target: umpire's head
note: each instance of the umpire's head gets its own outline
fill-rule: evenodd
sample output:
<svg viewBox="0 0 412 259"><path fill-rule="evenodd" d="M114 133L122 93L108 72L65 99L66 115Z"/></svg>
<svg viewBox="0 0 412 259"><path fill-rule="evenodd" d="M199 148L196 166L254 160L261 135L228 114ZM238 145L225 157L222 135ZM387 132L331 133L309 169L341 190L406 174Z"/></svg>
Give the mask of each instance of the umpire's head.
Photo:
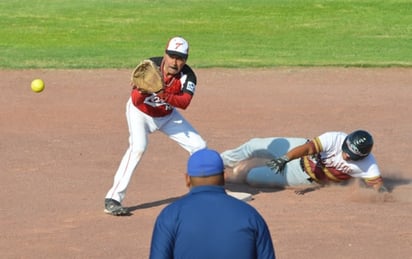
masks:
<svg viewBox="0 0 412 259"><path fill-rule="evenodd" d="M214 150L205 148L197 151L191 155L188 161L187 166L187 178L186 176L188 186L209 185L224 185L224 165L219 153Z"/></svg>

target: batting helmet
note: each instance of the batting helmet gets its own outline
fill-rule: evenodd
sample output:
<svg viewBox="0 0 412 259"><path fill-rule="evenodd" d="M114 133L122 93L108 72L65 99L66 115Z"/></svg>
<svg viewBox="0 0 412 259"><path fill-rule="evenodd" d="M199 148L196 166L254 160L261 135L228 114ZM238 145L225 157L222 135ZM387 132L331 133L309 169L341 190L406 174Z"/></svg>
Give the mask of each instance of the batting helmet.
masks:
<svg viewBox="0 0 412 259"><path fill-rule="evenodd" d="M373 145L373 139L371 135L366 131L362 130L358 130L349 134L345 139L342 145L342 150L349 155L350 159L356 161L364 158L369 155L372 149Z"/></svg>

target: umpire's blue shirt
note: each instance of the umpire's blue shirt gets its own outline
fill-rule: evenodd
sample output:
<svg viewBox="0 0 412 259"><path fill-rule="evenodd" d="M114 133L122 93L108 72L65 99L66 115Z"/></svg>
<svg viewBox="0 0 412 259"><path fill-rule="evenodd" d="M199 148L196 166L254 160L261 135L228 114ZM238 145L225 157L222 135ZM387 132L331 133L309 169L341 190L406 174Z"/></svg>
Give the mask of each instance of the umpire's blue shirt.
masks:
<svg viewBox="0 0 412 259"><path fill-rule="evenodd" d="M256 210L247 203L227 195L224 188L220 186L198 186L191 189L187 195L164 208L157 218L154 229L152 239L150 258L155 259L163 258L220 259L264 258L266 259L275 258L275 253L269 230L264 220Z"/></svg>

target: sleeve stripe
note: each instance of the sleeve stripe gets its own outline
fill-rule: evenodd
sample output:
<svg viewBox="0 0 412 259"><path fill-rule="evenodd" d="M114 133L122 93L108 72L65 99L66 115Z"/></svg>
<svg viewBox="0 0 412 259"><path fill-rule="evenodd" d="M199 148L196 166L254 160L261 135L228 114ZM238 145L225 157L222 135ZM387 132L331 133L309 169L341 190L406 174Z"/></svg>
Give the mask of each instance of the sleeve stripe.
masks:
<svg viewBox="0 0 412 259"><path fill-rule="evenodd" d="M317 137L313 139L313 142L315 146L315 153L319 153L324 150L323 149L323 148L321 143L319 137Z"/></svg>
<svg viewBox="0 0 412 259"><path fill-rule="evenodd" d="M381 176L376 176L378 177L367 178L363 178L363 179L367 185L371 186L379 183L383 183L383 180Z"/></svg>

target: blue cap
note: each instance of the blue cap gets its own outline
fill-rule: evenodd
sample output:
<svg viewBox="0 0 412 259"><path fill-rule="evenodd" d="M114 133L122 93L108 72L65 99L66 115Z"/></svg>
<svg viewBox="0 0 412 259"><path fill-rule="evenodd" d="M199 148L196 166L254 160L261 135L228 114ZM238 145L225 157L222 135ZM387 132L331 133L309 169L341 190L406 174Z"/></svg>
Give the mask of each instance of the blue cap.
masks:
<svg viewBox="0 0 412 259"><path fill-rule="evenodd" d="M221 174L224 170L224 165L219 153L217 151L205 148L207 149L202 149L197 151L191 155L188 161L187 166L187 172L189 176L200 177L204 177Z"/></svg>

